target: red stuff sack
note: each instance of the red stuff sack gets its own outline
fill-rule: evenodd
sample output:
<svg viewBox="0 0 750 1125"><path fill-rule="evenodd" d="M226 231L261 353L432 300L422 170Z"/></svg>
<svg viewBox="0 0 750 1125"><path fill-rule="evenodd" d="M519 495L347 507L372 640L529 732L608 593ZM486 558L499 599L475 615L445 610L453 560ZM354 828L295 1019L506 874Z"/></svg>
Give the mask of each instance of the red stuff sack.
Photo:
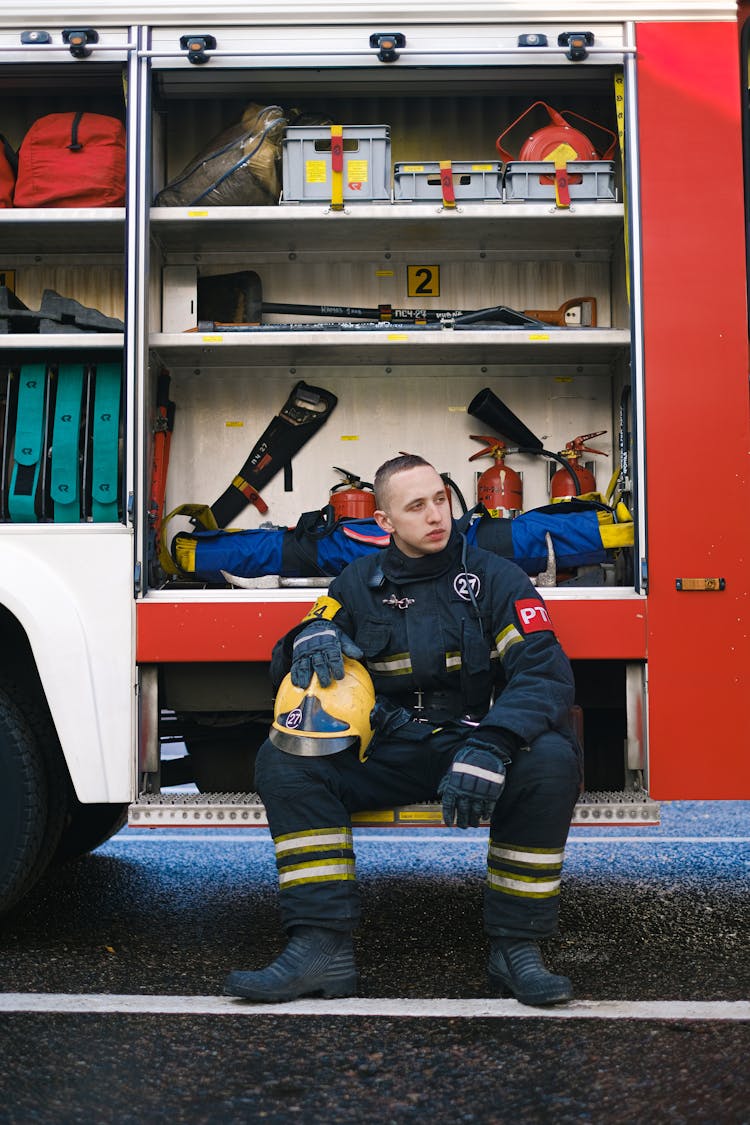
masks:
<svg viewBox="0 0 750 1125"><path fill-rule="evenodd" d="M9 208L13 206L14 191L16 183L18 158L15 151L5 137L0 133L0 208Z"/></svg>
<svg viewBox="0 0 750 1125"><path fill-rule="evenodd" d="M14 201L14 207L115 207L125 205L126 146L124 125L117 118L89 112L67 112L47 115L34 122L23 139L18 156L18 172Z"/></svg>

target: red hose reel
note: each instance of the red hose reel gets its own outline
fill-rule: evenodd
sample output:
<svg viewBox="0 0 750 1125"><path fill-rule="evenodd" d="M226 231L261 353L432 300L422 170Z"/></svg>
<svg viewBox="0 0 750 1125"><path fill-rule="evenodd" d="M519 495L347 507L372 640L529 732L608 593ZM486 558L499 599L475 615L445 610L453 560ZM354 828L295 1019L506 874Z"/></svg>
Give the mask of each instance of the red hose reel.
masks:
<svg viewBox="0 0 750 1125"><path fill-rule="evenodd" d="M540 176L540 183L555 185L558 205L569 206L570 200L568 185L581 183L581 175L567 169L569 161L595 161L612 159L617 145L617 136L610 130L571 110L558 111L542 101L535 101L497 137L496 148L503 161L507 163L515 159L523 161L553 162L555 168L554 175L546 174ZM540 107L547 112L550 122L528 135L515 158L502 143L511 131L536 107ZM566 118L565 114L587 124L607 135L609 142L604 152L600 154L587 135L572 125Z"/></svg>

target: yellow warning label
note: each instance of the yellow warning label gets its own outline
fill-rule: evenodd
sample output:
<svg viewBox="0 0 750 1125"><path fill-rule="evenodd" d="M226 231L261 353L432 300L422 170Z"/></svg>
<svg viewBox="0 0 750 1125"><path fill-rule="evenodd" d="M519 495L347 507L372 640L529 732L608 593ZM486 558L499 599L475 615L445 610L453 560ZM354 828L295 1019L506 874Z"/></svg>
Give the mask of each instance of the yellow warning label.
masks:
<svg viewBox="0 0 750 1125"><path fill-rule="evenodd" d="M203 343L219 343L223 341L223 335L205 335L201 337Z"/></svg>
<svg viewBox="0 0 750 1125"><path fill-rule="evenodd" d="M400 165L400 171L408 173L420 173L425 171L425 167L422 165L410 164L406 165Z"/></svg>
<svg viewBox="0 0 750 1125"><path fill-rule="evenodd" d="M224 425L228 428L240 428L244 427L244 421L226 421Z"/></svg>
<svg viewBox="0 0 750 1125"><path fill-rule="evenodd" d="M485 171L489 172L494 170L493 165L489 164L473 164L471 167L472 171Z"/></svg>
<svg viewBox="0 0 750 1125"><path fill-rule="evenodd" d="M341 435L340 438L341 441L355 441L360 440L359 435Z"/></svg>
<svg viewBox="0 0 750 1125"><path fill-rule="evenodd" d="M529 333L527 337L528 340L537 342L540 341L546 341L550 339L549 334L547 333Z"/></svg>
<svg viewBox="0 0 750 1125"><path fill-rule="evenodd" d="M326 183L328 178L328 166L326 161L322 160L309 160L305 162L305 179L307 183Z"/></svg>
<svg viewBox="0 0 750 1125"><path fill-rule="evenodd" d="M356 184L367 183L369 178L369 161L362 159L351 159L347 161L347 182L349 186Z"/></svg>
<svg viewBox="0 0 750 1125"><path fill-rule="evenodd" d="M208 216L208 210L188 210L188 218L203 218Z"/></svg>

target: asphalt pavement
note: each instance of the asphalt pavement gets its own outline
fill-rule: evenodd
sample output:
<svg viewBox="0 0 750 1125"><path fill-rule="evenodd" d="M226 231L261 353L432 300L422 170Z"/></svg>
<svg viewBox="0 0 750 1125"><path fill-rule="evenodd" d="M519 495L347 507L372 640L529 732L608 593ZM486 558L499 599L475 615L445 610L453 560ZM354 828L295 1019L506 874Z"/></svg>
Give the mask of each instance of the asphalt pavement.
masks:
<svg viewBox="0 0 750 1125"><path fill-rule="evenodd" d="M356 938L362 1000L347 1005L313 1000L273 1011L220 996L227 969L261 967L284 946L276 905L276 869L266 830L123 831L96 853L48 874L19 910L0 924L0 1123L67 1122L357 1122L579 1122L615 1116L621 1121L750 1123L750 802L663 804L660 828L574 828L566 852L560 934L543 949L550 967L572 978L577 1000L551 1014L489 998L485 977L487 944L481 932L481 903L486 831L362 829L354 834L365 917Z"/></svg>

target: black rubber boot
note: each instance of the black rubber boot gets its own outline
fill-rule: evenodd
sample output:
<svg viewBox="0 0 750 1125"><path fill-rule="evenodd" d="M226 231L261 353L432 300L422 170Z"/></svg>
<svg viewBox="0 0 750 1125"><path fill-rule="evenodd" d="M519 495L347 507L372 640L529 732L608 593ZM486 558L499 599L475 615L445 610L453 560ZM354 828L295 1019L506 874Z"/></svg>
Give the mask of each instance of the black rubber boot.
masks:
<svg viewBox="0 0 750 1125"><path fill-rule="evenodd" d="M260 971L232 971L224 983L224 994L262 1002L283 1002L311 995L321 995L326 998L348 997L357 994L358 980L351 933L310 927L296 927L286 948L274 962Z"/></svg>
<svg viewBox="0 0 750 1125"><path fill-rule="evenodd" d="M532 939L492 938L488 969L490 984L494 988L513 995L520 1003L532 1006L543 1006L567 1001L573 998L572 983L567 977L550 973L544 965L538 945Z"/></svg>

